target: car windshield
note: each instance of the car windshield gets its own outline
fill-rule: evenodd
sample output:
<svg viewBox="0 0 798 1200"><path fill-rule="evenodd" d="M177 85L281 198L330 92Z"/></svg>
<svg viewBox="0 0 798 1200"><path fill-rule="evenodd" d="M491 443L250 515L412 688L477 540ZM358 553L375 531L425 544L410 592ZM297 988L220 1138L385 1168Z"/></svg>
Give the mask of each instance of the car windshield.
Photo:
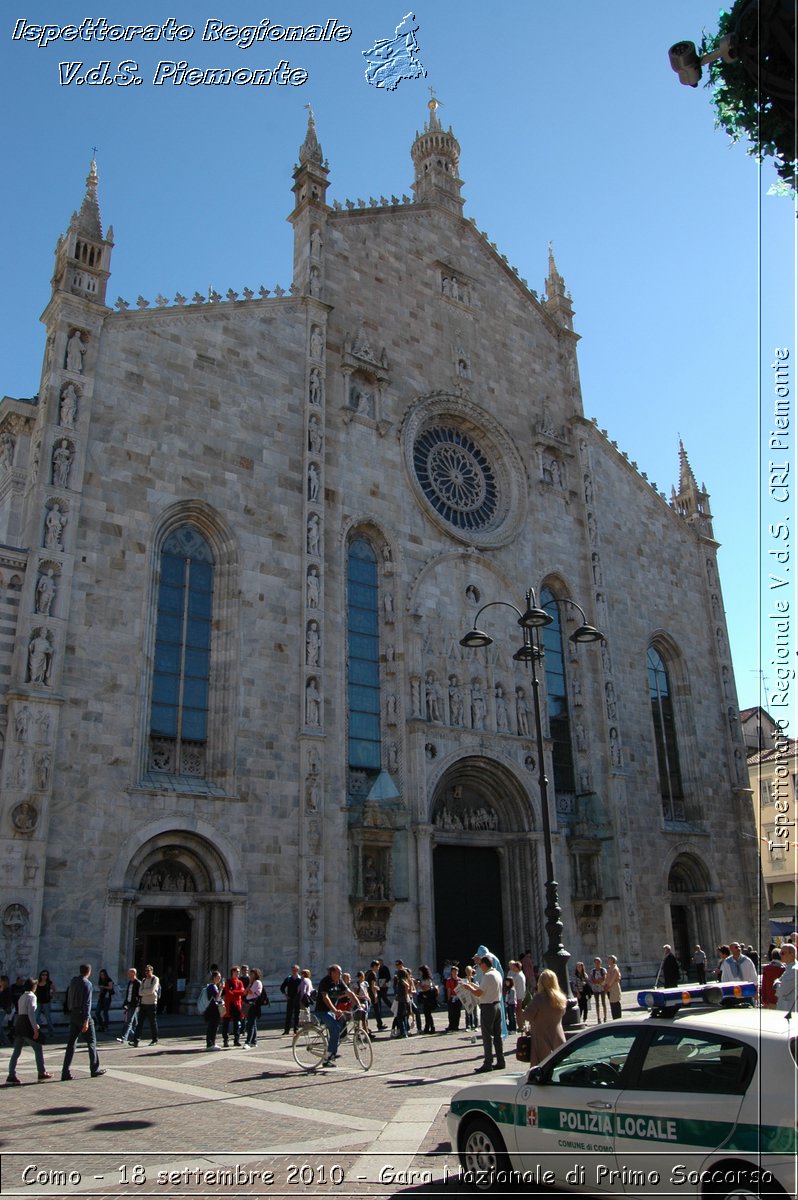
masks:
<svg viewBox="0 0 798 1200"><path fill-rule="evenodd" d="M561 1086L605 1088L619 1086L620 1078L638 1034L636 1029L603 1030L598 1035L581 1038L563 1051L552 1064L544 1069L542 1078L546 1083Z"/></svg>

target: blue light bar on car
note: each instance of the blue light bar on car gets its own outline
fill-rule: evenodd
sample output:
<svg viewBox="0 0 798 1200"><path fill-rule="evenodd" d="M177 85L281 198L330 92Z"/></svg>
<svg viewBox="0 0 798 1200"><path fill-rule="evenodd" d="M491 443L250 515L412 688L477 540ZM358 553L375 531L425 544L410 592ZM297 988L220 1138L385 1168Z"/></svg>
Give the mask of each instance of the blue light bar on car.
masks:
<svg viewBox="0 0 798 1200"><path fill-rule="evenodd" d="M690 986L683 988L653 989L638 992L637 1001L640 1007L652 1009L669 1009L701 1005L720 1005L725 1000L749 1000L755 998L758 986L752 982L741 982Z"/></svg>

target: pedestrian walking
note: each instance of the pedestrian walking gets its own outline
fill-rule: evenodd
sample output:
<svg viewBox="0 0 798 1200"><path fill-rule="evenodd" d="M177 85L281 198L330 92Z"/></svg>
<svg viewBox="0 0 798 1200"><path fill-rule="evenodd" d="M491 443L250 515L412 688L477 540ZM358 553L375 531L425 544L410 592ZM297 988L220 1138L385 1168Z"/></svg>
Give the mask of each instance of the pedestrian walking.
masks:
<svg viewBox="0 0 798 1200"><path fill-rule="evenodd" d="M37 1017L36 982L30 978L25 981L23 993L19 1001L17 1014L15 1021L13 1049L8 1069L7 1084L11 1086L18 1086L22 1083L15 1072L23 1047L27 1045L33 1049L39 1081L45 1081L52 1078L51 1074L46 1070L42 1046L43 1040Z"/></svg>
<svg viewBox="0 0 798 1200"><path fill-rule="evenodd" d="M72 1079L70 1069L76 1045L81 1036L85 1035L91 1076L97 1077L105 1074L105 1070L101 1068L98 1055L95 1028L91 1013L93 988L90 980L91 972L91 964L80 964L79 974L72 978L67 991L66 1002L69 1018L69 1030L61 1074L61 1081L68 1081Z"/></svg>
<svg viewBox="0 0 798 1200"><path fill-rule="evenodd" d="M121 1043L128 1045L137 1043L136 1033L139 1015L139 1001L141 982L138 977L135 967L130 967L128 971L125 992L123 999L123 1034L116 1039Z"/></svg>

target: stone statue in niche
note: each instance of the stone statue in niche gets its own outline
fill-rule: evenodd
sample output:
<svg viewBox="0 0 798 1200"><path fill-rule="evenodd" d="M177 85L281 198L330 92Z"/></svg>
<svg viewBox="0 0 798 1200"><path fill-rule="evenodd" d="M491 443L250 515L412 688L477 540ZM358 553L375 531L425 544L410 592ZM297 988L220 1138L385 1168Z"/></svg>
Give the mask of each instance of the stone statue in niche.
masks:
<svg viewBox="0 0 798 1200"><path fill-rule="evenodd" d="M310 340L310 351L311 355L314 359L321 360L323 356L323 341L322 332L319 326L313 325Z"/></svg>
<svg viewBox="0 0 798 1200"><path fill-rule="evenodd" d="M308 445L309 449L312 453L319 454L321 451L323 441L322 434L318 418L311 415L308 428Z"/></svg>
<svg viewBox="0 0 798 1200"><path fill-rule="evenodd" d="M0 437L0 461L5 468L8 469L12 468L15 446L15 440L12 434L5 432Z"/></svg>
<svg viewBox="0 0 798 1200"><path fill-rule="evenodd" d="M575 676L572 682L572 694L574 707L582 707L583 702L581 682L579 678Z"/></svg>
<svg viewBox="0 0 798 1200"><path fill-rule="evenodd" d="M59 550L63 549L62 540L63 532L67 522L67 516L55 505L47 509L45 520L45 529L44 542L45 548Z"/></svg>
<svg viewBox="0 0 798 1200"><path fill-rule="evenodd" d="M311 566L308 571L307 576L307 606L310 608L318 608L320 601L320 580L318 570L315 566Z"/></svg>
<svg viewBox="0 0 798 1200"><path fill-rule="evenodd" d="M592 512L588 512L587 517L587 523L590 542L595 543L597 540L597 527L595 517Z"/></svg>
<svg viewBox="0 0 798 1200"><path fill-rule="evenodd" d="M44 791L48 788L51 767L52 763L52 757L49 751L43 751L36 756L35 765L35 783L37 790Z"/></svg>
<svg viewBox="0 0 798 1200"><path fill-rule="evenodd" d="M317 501L319 497L320 481L320 475L317 463L311 462L308 468L308 499L312 501Z"/></svg>
<svg viewBox="0 0 798 1200"><path fill-rule="evenodd" d="M476 730L484 730L486 717L486 705L484 693L481 683L478 679L472 680L471 691L471 706L472 728Z"/></svg>
<svg viewBox="0 0 798 1200"><path fill-rule="evenodd" d="M311 666L318 666L320 653L320 637L318 623L314 620L308 623L306 635L306 665Z"/></svg>
<svg viewBox="0 0 798 1200"><path fill-rule="evenodd" d="M449 687L450 723L454 726L462 727L464 723L464 701L463 690L456 675L449 675Z"/></svg>
<svg viewBox="0 0 798 1200"><path fill-rule="evenodd" d="M594 582L594 585L599 587L603 586L602 574L599 556L595 551L592 555L592 570Z"/></svg>
<svg viewBox="0 0 798 1200"><path fill-rule="evenodd" d="M473 585L468 585L466 588L465 593L468 603L476 607L479 603L480 598L480 594L477 588Z"/></svg>
<svg viewBox="0 0 798 1200"><path fill-rule="evenodd" d="M518 734L522 736L529 736L530 732L529 717L529 708L524 689L519 686L516 690L516 713Z"/></svg>
<svg viewBox="0 0 798 1200"><path fill-rule="evenodd" d="M394 608L393 599L391 593L386 591L383 598L384 620L386 624L394 624Z"/></svg>
<svg viewBox="0 0 798 1200"><path fill-rule="evenodd" d="M318 368L314 367L310 370L309 391L309 399L311 404L318 406L321 402L321 376Z"/></svg>
<svg viewBox="0 0 798 1200"><path fill-rule="evenodd" d="M586 737L584 725L580 722L575 723L575 737L578 751L583 754L586 750Z"/></svg>
<svg viewBox="0 0 798 1200"><path fill-rule="evenodd" d="M306 688L306 724L310 726L319 727L321 722L320 718L321 714L321 695L319 691L316 678L311 678L308 682Z"/></svg>
<svg viewBox="0 0 798 1200"><path fill-rule="evenodd" d="M21 937L27 927L29 917L29 913L26 907L18 903L7 905L3 913L3 926L8 937L12 938Z"/></svg>
<svg viewBox="0 0 798 1200"><path fill-rule="evenodd" d="M601 650L602 664L605 674L610 675L612 674L612 662L609 647L606 641L602 641L601 646Z"/></svg>
<svg viewBox="0 0 798 1200"><path fill-rule="evenodd" d="M396 743L391 743L388 749L388 768L390 773L397 773L399 769L399 758L398 747Z"/></svg>
<svg viewBox="0 0 798 1200"><path fill-rule="evenodd" d="M612 682L608 682L605 686L606 704L608 718L615 721L617 714L617 706L614 688Z"/></svg>
<svg viewBox="0 0 798 1200"><path fill-rule="evenodd" d="M68 382L62 390L60 400L59 421L62 426L67 427L74 427L77 415L78 393L74 383Z"/></svg>
<svg viewBox="0 0 798 1200"><path fill-rule="evenodd" d="M442 710L443 692L441 686L435 676L431 671L426 677L425 688L427 721L442 722Z"/></svg>
<svg viewBox="0 0 798 1200"><path fill-rule="evenodd" d="M75 330L68 339L66 354L66 369L73 373L82 373L84 358L86 351L86 347L83 341L80 331Z"/></svg>
<svg viewBox="0 0 798 1200"><path fill-rule="evenodd" d="M363 893L366 899L380 900L384 899L384 886L374 856L366 853L363 863Z"/></svg>
<svg viewBox="0 0 798 1200"><path fill-rule="evenodd" d="M49 684L53 655L53 647L48 630L35 631L29 643L28 650L28 679L30 683Z"/></svg>
<svg viewBox="0 0 798 1200"><path fill-rule="evenodd" d="M393 643L390 642L386 644L385 657L386 663L393 663L395 659L395 647Z"/></svg>
<svg viewBox="0 0 798 1200"><path fill-rule="evenodd" d="M307 550L310 555L318 556L320 544L320 519L318 515L314 513L310 517L308 521L307 532Z"/></svg>
<svg viewBox="0 0 798 1200"><path fill-rule="evenodd" d="M397 721L397 697L395 693L389 693L386 699L386 717L388 724L394 725Z"/></svg>
<svg viewBox="0 0 798 1200"><path fill-rule="evenodd" d="M322 240L320 232L315 226L311 231L310 240L310 248L311 256L315 258L320 257L322 248Z"/></svg>
<svg viewBox="0 0 798 1200"><path fill-rule="evenodd" d="M321 274L318 268L314 266L315 267L311 267L309 281L309 292L311 297L319 297L321 290Z"/></svg>
<svg viewBox="0 0 798 1200"><path fill-rule="evenodd" d="M40 710L36 716L36 723L39 741L47 744L50 740L50 714L44 710Z"/></svg>
<svg viewBox="0 0 798 1200"><path fill-rule="evenodd" d="M372 391L355 383L353 386L351 396L351 406L358 414L373 418L374 414L374 395Z"/></svg>
<svg viewBox="0 0 798 1200"><path fill-rule="evenodd" d="M306 809L310 812L317 812L319 808L320 794L320 788L319 779L317 774L310 774L306 780L306 791L305 795L306 801Z"/></svg>
<svg viewBox="0 0 798 1200"><path fill-rule="evenodd" d="M35 596L35 612L42 615L50 615L56 588L53 568L49 568L40 574L36 587Z"/></svg>
<svg viewBox="0 0 798 1200"><path fill-rule="evenodd" d="M509 732L509 717L507 703L502 685L497 683L495 691L496 719L497 727L497 731L501 733L505 733Z"/></svg>
<svg viewBox="0 0 798 1200"><path fill-rule="evenodd" d="M622 763L621 750L618 732L614 727L609 730L610 739L611 762L613 766L620 767Z"/></svg>
<svg viewBox="0 0 798 1200"><path fill-rule="evenodd" d="M592 481L589 474L585 473L583 477L584 483L585 504L592 505L593 501L593 488Z"/></svg>
<svg viewBox="0 0 798 1200"><path fill-rule="evenodd" d="M71 469L74 457L74 451L66 439L62 439L60 443L55 447L52 457L52 482L54 487L68 488Z"/></svg>

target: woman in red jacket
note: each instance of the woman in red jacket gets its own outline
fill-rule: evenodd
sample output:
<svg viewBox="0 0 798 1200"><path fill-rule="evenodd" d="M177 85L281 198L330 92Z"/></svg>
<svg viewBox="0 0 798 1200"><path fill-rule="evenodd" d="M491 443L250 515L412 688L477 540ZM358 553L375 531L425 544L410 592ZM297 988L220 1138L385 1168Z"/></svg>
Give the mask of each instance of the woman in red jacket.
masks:
<svg viewBox="0 0 798 1200"><path fill-rule="evenodd" d="M222 993L225 1004L225 1012L222 1024L223 1045L227 1049L231 1022L235 1046L240 1046L240 1035L243 1022L242 1006L246 990L240 976L239 966L232 966L230 970L230 976L224 985Z"/></svg>

